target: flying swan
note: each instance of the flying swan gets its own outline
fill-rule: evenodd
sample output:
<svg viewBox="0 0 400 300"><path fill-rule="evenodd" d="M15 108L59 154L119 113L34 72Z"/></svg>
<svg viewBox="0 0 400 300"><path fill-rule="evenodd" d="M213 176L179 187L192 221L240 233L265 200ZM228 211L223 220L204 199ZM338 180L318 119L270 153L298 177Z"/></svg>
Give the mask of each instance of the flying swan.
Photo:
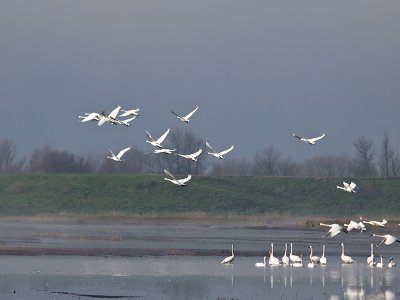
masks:
<svg viewBox="0 0 400 300"><path fill-rule="evenodd" d="M109 148L109 150L111 154L111 156L107 156L107 158L108 158L115 161L119 162L123 162L122 161L121 159L124 154L132 148L128 147L120 151L119 152L116 156Z"/></svg>
<svg viewBox="0 0 400 300"><path fill-rule="evenodd" d="M345 182L343 182L343 187L339 186L337 186L337 189L341 189L347 192L353 193L357 193L358 188L356 184L353 182L352 182L349 184Z"/></svg>
<svg viewBox="0 0 400 300"><path fill-rule="evenodd" d="M297 135L293 133L293 136L308 144L313 145L315 145L317 141L323 138L324 136L325 138L325 134L324 132L321 136L313 138L305 138L298 136Z"/></svg>
<svg viewBox="0 0 400 300"><path fill-rule="evenodd" d="M390 245L394 243L395 242L399 242L400 244L400 240L399 240L395 237L391 235L387 234L386 235L382 235L372 234L372 236L377 237L382 237L383 239L379 245L376 246L378 247L384 244L386 245Z"/></svg>
<svg viewBox="0 0 400 300"><path fill-rule="evenodd" d="M330 228L327 233L323 236L321 237L333 237L340 233L340 232L344 232L347 233L347 229L346 229L338 224L327 224L321 223L318 225L323 226L330 227Z"/></svg>
<svg viewBox="0 0 400 300"><path fill-rule="evenodd" d="M164 169L164 173L172 178L165 178L163 179L169 181L178 186L186 186L186 182L187 182L191 179L192 175L190 174L185 178L177 180L168 170Z"/></svg>
<svg viewBox="0 0 400 300"><path fill-rule="evenodd" d="M160 148L160 149L163 148L162 143L164 141L170 130L171 129L167 129L167 130L161 137L156 140L155 141L147 130L146 129L146 134L149 140L146 140L146 143L148 143L155 147Z"/></svg>
<svg viewBox="0 0 400 300"><path fill-rule="evenodd" d="M191 154L186 155L182 154L178 154L178 156L185 158L189 160L195 161L195 162L197 161L197 157L202 153L202 149L200 149L196 152Z"/></svg>
<svg viewBox="0 0 400 300"><path fill-rule="evenodd" d="M207 140L206 145L210 151L207 153L210 155L212 155L216 157L217 158L224 159L225 157L223 156L234 149L234 148L233 144L229 149L219 152L216 152Z"/></svg>
<svg viewBox="0 0 400 300"><path fill-rule="evenodd" d="M190 121L191 116L197 111L198 107L198 105L194 110L185 116L182 116L178 114L171 110L171 113L175 115L178 119L185 123L189 123Z"/></svg>

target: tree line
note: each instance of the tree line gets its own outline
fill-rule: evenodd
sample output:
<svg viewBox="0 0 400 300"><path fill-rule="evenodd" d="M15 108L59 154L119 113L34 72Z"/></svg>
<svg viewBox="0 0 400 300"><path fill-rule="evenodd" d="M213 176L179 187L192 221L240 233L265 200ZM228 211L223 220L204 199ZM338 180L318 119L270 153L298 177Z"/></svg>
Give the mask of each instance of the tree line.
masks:
<svg viewBox="0 0 400 300"><path fill-rule="evenodd" d="M65 150L57 150L48 145L34 150L28 157L17 159L17 145L10 139L0 139L0 173L110 173L133 174L162 174L164 169L168 169L174 174L185 174L219 176L299 176L322 177L396 177L400 175L400 155L398 150L393 147L389 133L385 131L383 138L377 148L373 141L363 136L358 137L353 143L354 149L353 155L344 154L332 155L318 155L302 162L298 162L287 156L274 146L268 146L257 152L249 159L228 159L220 161L209 159L204 154L198 157L198 161L194 162L179 158L174 155L154 154L149 154L134 147L123 156L124 163L116 163L106 158L104 154L90 153L83 155L77 155ZM178 153L190 154L202 148L205 153L205 141L190 131L177 129L170 133L168 148L176 149Z"/></svg>

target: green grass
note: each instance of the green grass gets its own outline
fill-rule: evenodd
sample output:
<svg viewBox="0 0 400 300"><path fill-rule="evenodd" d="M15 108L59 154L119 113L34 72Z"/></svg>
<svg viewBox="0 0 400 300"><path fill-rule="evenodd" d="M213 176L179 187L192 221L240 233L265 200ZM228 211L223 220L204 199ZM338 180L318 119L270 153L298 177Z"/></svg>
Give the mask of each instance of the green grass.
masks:
<svg viewBox="0 0 400 300"><path fill-rule="evenodd" d="M127 214L205 212L215 214L233 213L246 215L275 213L302 216L319 216L336 217L358 215L380 216L384 215L397 216L400 212L400 178L362 178L356 180L361 192L352 194L336 189L336 185L344 181L350 181L355 179L319 178L250 177L194 177L186 187L177 187L163 180L163 176L139 175L101 175L97 174L69 175L33 175L29 174L4 175L0 176L0 215L7 216L49 214L63 212L68 213L100 214L114 212Z"/></svg>

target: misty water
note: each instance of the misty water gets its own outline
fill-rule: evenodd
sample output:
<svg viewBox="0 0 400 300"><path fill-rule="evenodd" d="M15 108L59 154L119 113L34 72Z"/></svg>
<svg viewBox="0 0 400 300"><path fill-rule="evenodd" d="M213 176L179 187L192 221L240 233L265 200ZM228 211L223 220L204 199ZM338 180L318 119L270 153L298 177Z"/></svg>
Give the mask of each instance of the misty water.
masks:
<svg viewBox="0 0 400 300"><path fill-rule="evenodd" d="M39 224L26 222L0 223L3 229L0 236L3 247L52 249L83 249L91 256L75 255L42 255L38 256L0 255L0 299L283 299L398 299L400 295L400 267L387 268L389 256L399 261L399 244L375 248L375 256L383 255L385 265L383 269L367 267L366 260L370 253L370 242L378 243L380 239L372 238L369 233L353 233L329 239L320 239L324 231L319 228L308 230L282 229L227 225L171 224L122 224L118 225L64 224ZM321 254L322 244L326 244L327 266L318 266L314 268L282 266L256 268L254 263L262 261L262 255L273 241L276 257L282 257L286 241L293 242L294 254L303 254L305 261L309 254L308 245L313 245L316 256ZM133 256L105 255L97 253L98 249L137 249ZM346 246L346 253L358 262L350 265L343 265L340 260L342 240ZM236 257L233 265L221 265L220 261L230 254L230 243L235 243ZM165 255L165 250L173 248L179 252L177 256ZM164 251L163 255L146 255L150 251ZM194 255L181 255L186 252ZM117 235L118 239L110 238Z"/></svg>

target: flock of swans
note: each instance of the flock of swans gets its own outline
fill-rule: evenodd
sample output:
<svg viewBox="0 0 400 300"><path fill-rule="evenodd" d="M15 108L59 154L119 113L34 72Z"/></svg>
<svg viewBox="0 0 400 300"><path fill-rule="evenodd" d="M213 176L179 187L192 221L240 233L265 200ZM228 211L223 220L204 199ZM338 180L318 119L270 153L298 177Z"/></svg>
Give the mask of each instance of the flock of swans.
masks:
<svg viewBox="0 0 400 300"><path fill-rule="evenodd" d="M284 254L281 259L274 256L274 245L272 242L269 251L268 250L269 258L266 256L263 257L263 262L257 262L254 267L265 267L268 265L272 266L285 265L296 267L303 267L304 265L303 255L297 255L293 254L293 244L290 242L290 254L288 255L288 245L286 242ZM372 226L384 228L387 223L386 218L381 221L366 220L360 217L360 222L351 221L343 226L336 224L330 224L320 223L321 226L329 227L328 232L321 238L330 238L335 236L342 232L347 233L353 229L357 229L361 232L366 231L364 223ZM321 257L314 255L312 244L309 246L310 252L308 259L307 267L313 268L319 265L323 266L327 265L327 259L325 255L325 243L322 247L322 255ZM370 256L368 256L366 261L368 266L373 267L382 268L385 266L383 262L383 256L380 254L380 262L375 260L374 244L370 243L371 247ZM384 239L375 247L379 247L383 245L390 245L396 242L400 242L400 240L390 234L380 235L373 233L371 237L380 237ZM340 258L343 264L351 264L356 262L351 256L345 255L345 248L344 243L341 243L341 253ZM233 264L235 258L234 245L232 245L231 255L222 260L220 264ZM387 267L391 268L396 266L394 259L390 256Z"/></svg>
<svg viewBox="0 0 400 300"><path fill-rule="evenodd" d="M82 116L78 116L81 120L81 122L85 122L94 121L98 122L98 126L101 126L107 122L114 125L122 125L129 126L131 121L135 119L139 114L140 109L123 110L119 105L108 115L104 112L98 113L94 112L90 113L86 113ZM197 161L203 150L201 148L195 152L189 154L175 153L177 149L170 149L165 147L163 144L171 129L167 129L159 138L154 139L148 130L146 130L147 143L154 147L153 154L164 154L169 155L174 154L179 157L195 162ZM168 170L164 170L164 173L169 177L163 178L166 180L178 186L186 186L187 182L193 177L190 173L184 179L176 179ZM206 153L220 159L224 159L226 154L234 149L233 145L226 150L218 151L215 150L207 140L206 147L210 150ZM186 115L181 115L171 110L171 112L178 119L184 123L189 123L192 117L199 107L197 105L196 108ZM112 156L106 156L107 158L117 162L122 162L122 156L132 148L128 147L119 151L117 155L114 154L110 148L109 151ZM123 117L128 117L128 119L120 119Z"/></svg>

